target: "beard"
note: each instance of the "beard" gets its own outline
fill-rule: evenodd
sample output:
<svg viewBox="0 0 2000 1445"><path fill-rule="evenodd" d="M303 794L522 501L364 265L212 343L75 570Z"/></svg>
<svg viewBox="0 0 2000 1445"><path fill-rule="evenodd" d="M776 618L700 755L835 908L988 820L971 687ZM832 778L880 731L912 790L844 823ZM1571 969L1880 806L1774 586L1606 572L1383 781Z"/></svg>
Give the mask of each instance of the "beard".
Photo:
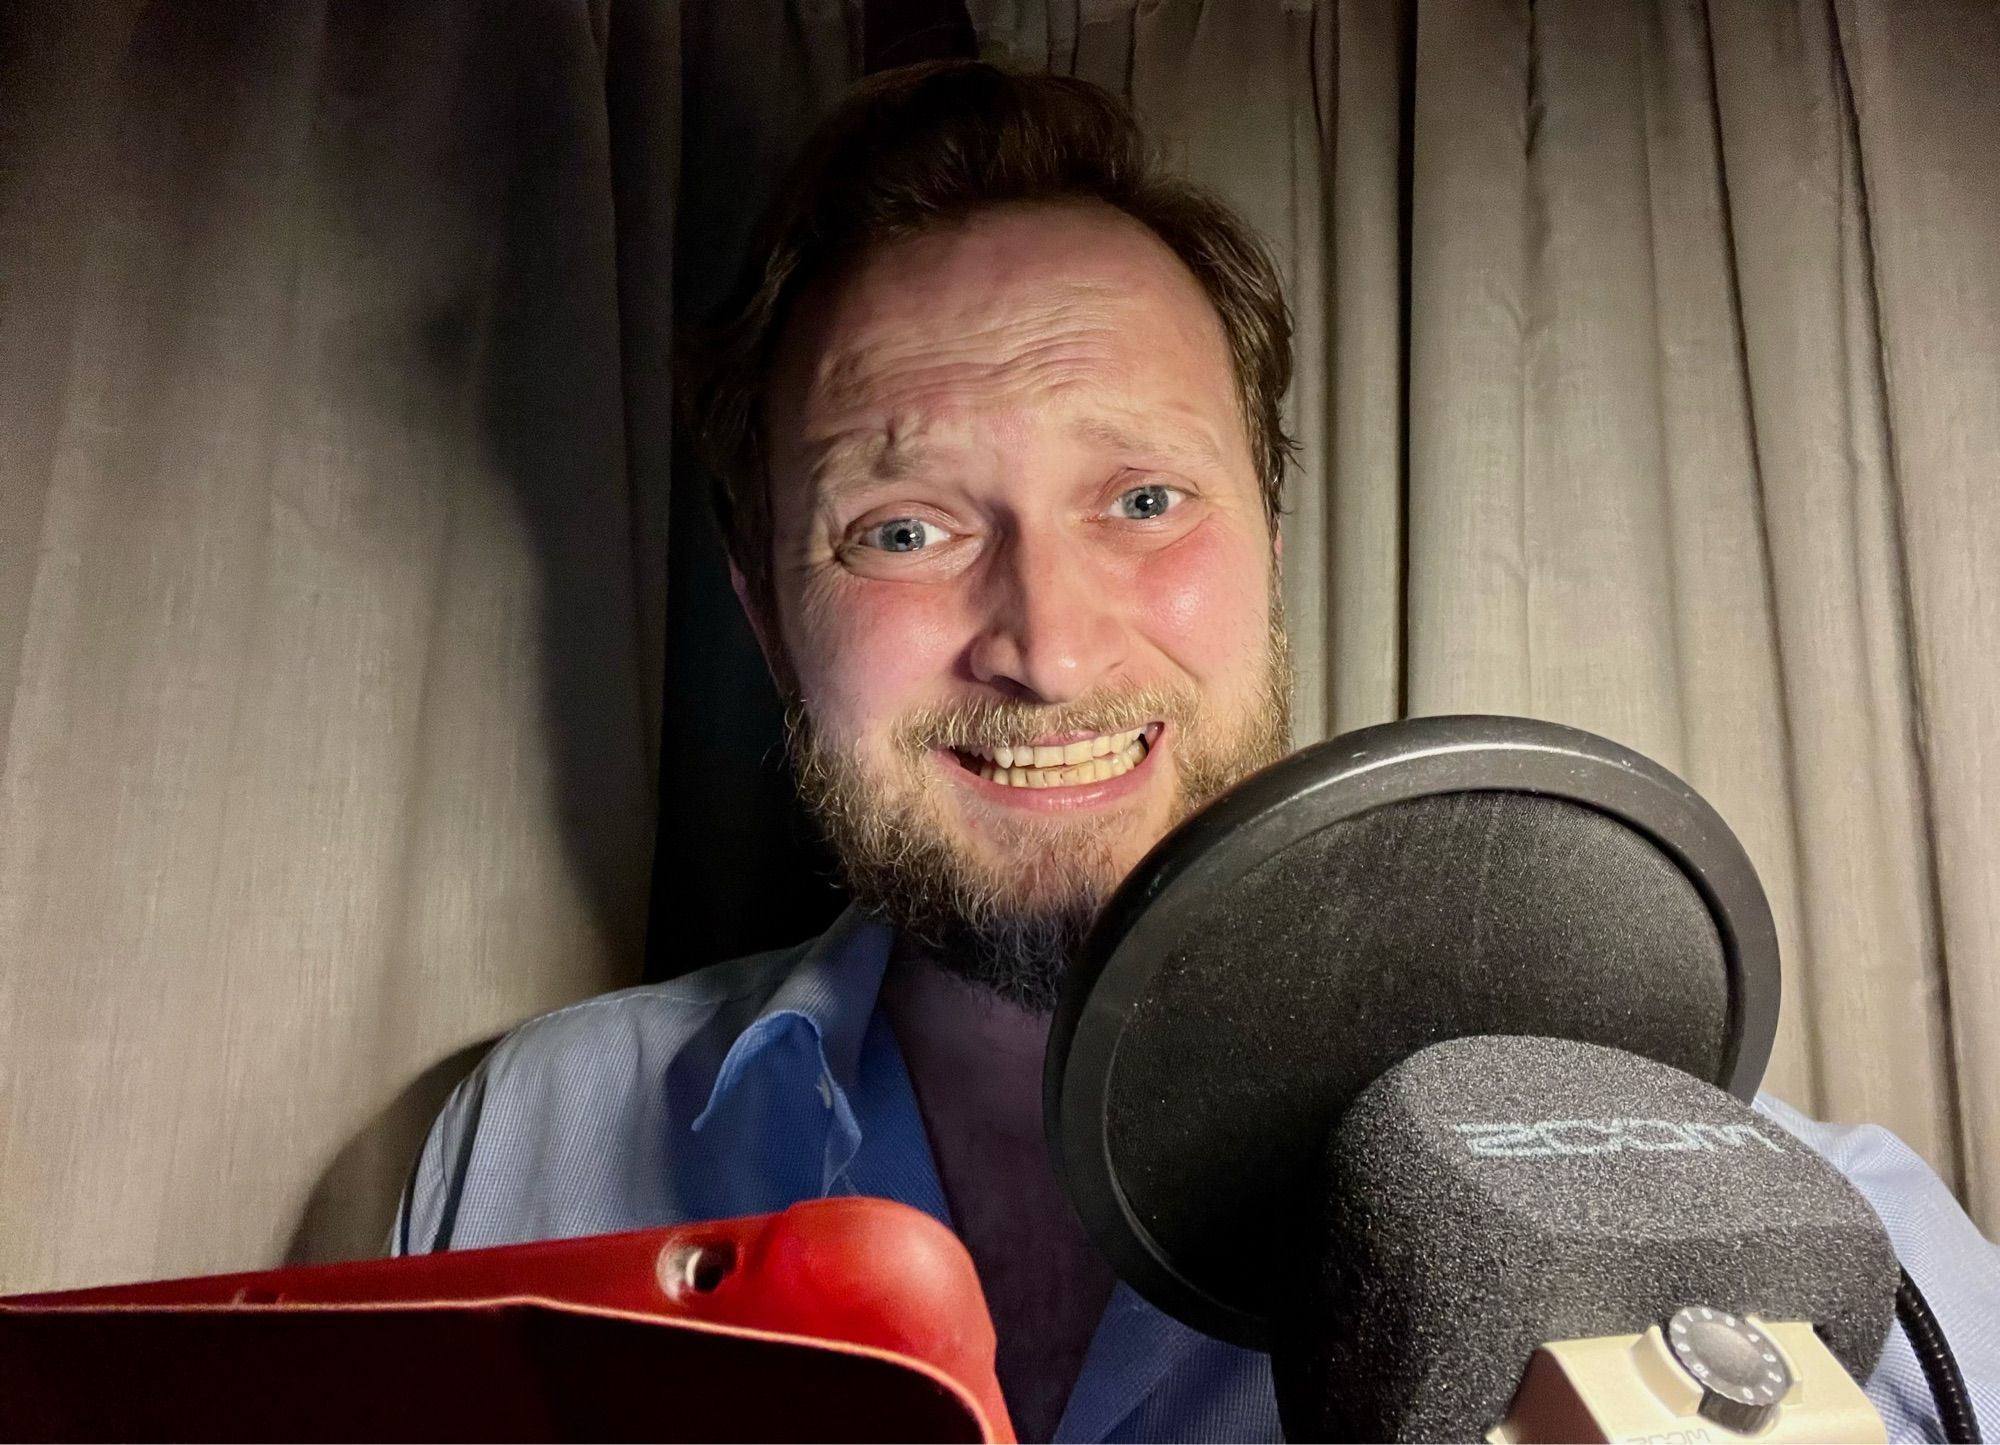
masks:
<svg viewBox="0 0 2000 1445"><path fill-rule="evenodd" d="M1055 818L982 819L983 849L967 836L968 825L948 812L935 771L934 749L995 746L1018 739L1074 731L1115 734L1161 719L1172 725L1173 790L1166 826L1169 830L1240 780L1289 751L1291 671L1288 643L1274 602L1260 673L1241 716L1220 719L1192 687L1109 691L1057 707L988 699L919 710L892 730L892 763L887 771L825 737L793 688L786 702L787 746L800 796L828 841L851 894L947 970L1017 1006L1041 1014L1053 1013L1067 971L1098 912L1124 877L1133 823L1116 808Z"/></svg>

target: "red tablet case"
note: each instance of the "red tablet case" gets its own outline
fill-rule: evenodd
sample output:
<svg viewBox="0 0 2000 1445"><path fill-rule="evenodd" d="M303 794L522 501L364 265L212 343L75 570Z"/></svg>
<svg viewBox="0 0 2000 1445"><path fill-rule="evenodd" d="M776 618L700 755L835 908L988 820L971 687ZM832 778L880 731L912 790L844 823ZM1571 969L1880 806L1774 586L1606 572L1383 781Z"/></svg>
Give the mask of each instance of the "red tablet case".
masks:
<svg viewBox="0 0 2000 1445"><path fill-rule="evenodd" d="M801 1203L777 1215L434 1255L110 1287L0 1299L0 1437L52 1439L540 1439L1013 1441L994 1371L994 1331L969 1257L953 1233L923 1213L885 1200L846 1198Z"/></svg>

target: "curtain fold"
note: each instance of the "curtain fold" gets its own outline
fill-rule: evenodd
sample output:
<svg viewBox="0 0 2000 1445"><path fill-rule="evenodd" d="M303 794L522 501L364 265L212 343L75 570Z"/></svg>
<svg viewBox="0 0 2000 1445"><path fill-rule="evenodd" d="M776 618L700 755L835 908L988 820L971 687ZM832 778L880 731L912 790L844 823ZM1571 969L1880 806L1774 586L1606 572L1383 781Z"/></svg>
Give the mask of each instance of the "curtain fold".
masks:
<svg viewBox="0 0 2000 1445"><path fill-rule="evenodd" d="M0 1289L137 1277L380 1249L394 1191L464 1048L535 1011L637 978L652 825L649 773L658 661L640 657L640 598L659 594L623 458L618 289L598 18L577 6L206 4L12 8L0 44L0 243L9 301L0 327L9 709L0 780Z"/></svg>
<svg viewBox="0 0 2000 1445"><path fill-rule="evenodd" d="M1912 688L1901 594L1904 565L1893 545L1873 275L1856 241L1865 222L1830 12L1802 7L1755 28L1730 8L1717 8L1716 89L1741 299L1743 339L1776 624L1795 896L1794 989L1821 1112L1886 1122L1950 1174L1966 1164L1951 1115L1933 888L1918 774L1919 701ZM1788 83L1774 88L1764 67L1776 67Z"/></svg>
<svg viewBox="0 0 2000 1445"><path fill-rule="evenodd" d="M23 1289L372 1252L428 1114L488 1037L541 1008L800 935L833 903L787 795L773 697L730 596L699 473L672 436L670 333L721 294L777 170L863 66L859 6L846 0L506 0L362 5L296 2L0 7L0 1289ZM1787 992L1769 1086L1812 1113L1888 1125L1939 1167L1990 1234L1999 1227L2000 836L2000 487L1999 11L1976 0L1800 0L1760 7L1671 0L969 0L983 54L1093 79L1131 98L1178 164L1237 204L1274 246L1297 316L1300 463L1283 529L1301 743L1405 714L1524 712L1608 733L1682 772L1744 839L1778 918Z"/></svg>
<svg viewBox="0 0 2000 1445"><path fill-rule="evenodd" d="M1881 415L1866 437L1871 448L1883 448L1887 492L1875 522L1896 565L1866 603L1899 617L1906 631L1884 643L1905 649L1912 707L1891 721L1914 725L1919 800L1911 805L1933 966L1903 979L1901 996L1944 1016L1941 1091L1955 1114L1967 1195L1989 1234L2000 1232L2000 927L2000 512L2000 187L2000 115L1991 84L2000 52L2000 8L1954 0L1933 7L1859 5L1840 0L1834 33L1854 184L1851 250L1862 296L1873 301L1877 352L1855 385ZM1855 1090L1853 1108L1886 1108L1882 1089ZM1871 698L1877 713L1896 713L1891 695Z"/></svg>

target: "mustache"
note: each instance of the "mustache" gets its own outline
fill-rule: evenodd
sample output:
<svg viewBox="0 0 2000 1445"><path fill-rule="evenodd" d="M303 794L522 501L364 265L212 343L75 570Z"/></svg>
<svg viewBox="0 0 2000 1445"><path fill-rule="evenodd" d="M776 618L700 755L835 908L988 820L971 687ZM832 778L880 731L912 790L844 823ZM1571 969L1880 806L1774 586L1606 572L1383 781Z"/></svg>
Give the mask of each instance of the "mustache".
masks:
<svg viewBox="0 0 2000 1445"><path fill-rule="evenodd" d="M999 746L1039 736L1072 732L1109 733L1128 731L1159 720L1187 724L1200 709L1193 691L1155 686L1103 691L1067 704L1037 704L1014 700L978 699L928 705L906 716L894 730L894 742L901 751L916 753L939 747L959 749Z"/></svg>

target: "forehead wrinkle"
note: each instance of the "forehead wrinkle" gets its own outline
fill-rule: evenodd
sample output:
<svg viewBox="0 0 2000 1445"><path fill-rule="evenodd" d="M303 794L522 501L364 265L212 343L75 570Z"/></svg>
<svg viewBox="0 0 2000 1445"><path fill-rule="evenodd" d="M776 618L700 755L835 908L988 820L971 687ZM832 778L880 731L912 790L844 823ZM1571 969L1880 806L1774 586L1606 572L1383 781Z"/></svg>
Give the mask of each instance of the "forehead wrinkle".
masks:
<svg viewBox="0 0 2000 1445"><path fill-rule="evenodd" d="M1083 439L1117 450L1211 463L1235 449L1215 434L1204 407L1157 394L1148 384L1147 358L1157 350L1208 349L1227 345L1203 295L1195 295L1200 320L1179 313L1140 266L1121 260L1107 274L1034 278L1005 261L955 269L927 284L901 266L865 271L823 298L831 307L820 313L818 355L804 354L794 444L808 487L826 502L872 483L903 481L920 471L985 413L1014 413L1009 429L1038 411L1054 408L1057 424L1077 438L1076 418L1094 414L1107 420ZM1195 291L1193 279L1176 271L1171 280ZM1232 384L1225 393L1232 422L1237 410Z"/></svg>
<svg viewBox="0 0 2000 1445"><path fill-rule="evenodd" d="M1056 364L1027 379L1067 437L1108 450L1207 468L1225 466L1225 447L1197 409L1166 401L1149 410L1134 410L1125 400L1101 388L1101 378L1074 373ZM978 400L1007 400L1002 394L1015 388L977 377L972 387L947 387L948 407L926 408L923 397L904 397L906 405L807 445L807 474L814 488L829 499L871 482L906 480L923 469L951 440L937 434L956 432L954 411L977 410Z"/></svg>
<svg viewBox="0 0 2000 1445"><path fill-rule="evenodd" d="M937 448L940 433L957 432L963 416L1026 399L1045 405L1060 405L1074 392L1095 390L1118 379L1123 370L1110 356L1080 357L1067 342L1025 347L1001 367L969 362L934 363L916 374L897 377L895 386L857 392L843 412L859 421L805 442L807 474L815 488L832 495L844 484L868 480L900 480L914 473Z"/></svg>
<svg viewBox="0 0 2000 1445"><path fill-rule="evenodd" d="M1098 283L1071 283L1054 296L1025 301L1018 296L993 298L945 317L904 304L896 307L887 318L865 329L855 341L823 357L813 369L807 392L809 408L836 412L882 402L881 390L923 390L935 387L970 387L977 393L1062 381L1063 361L1080 370L1110 364L1120 326L1114 291Z"/></svg>
<svg viewBox="0 0 2000 1445"><path fill-rule="evenodd" d="M913 472L931 449L921 427L901 426L893 416L884 424L859 426L839 432L807 448L807 477L817 490L833 495L858 481L903 479Z"/></svg>
<svg viewBox="0 0 2000 1445"><path fill-rule="evenodd" d="M1110 408L1099 414L1087 414L1076 419L1067 430L1074 438L1116 451L1131 453L1155 453L1171 459L1185 460L1210 466L1224 465L1223 451L1207 425L1184 408L1165 406L1156 414L1147 417L1122 408Z"/></svg>

